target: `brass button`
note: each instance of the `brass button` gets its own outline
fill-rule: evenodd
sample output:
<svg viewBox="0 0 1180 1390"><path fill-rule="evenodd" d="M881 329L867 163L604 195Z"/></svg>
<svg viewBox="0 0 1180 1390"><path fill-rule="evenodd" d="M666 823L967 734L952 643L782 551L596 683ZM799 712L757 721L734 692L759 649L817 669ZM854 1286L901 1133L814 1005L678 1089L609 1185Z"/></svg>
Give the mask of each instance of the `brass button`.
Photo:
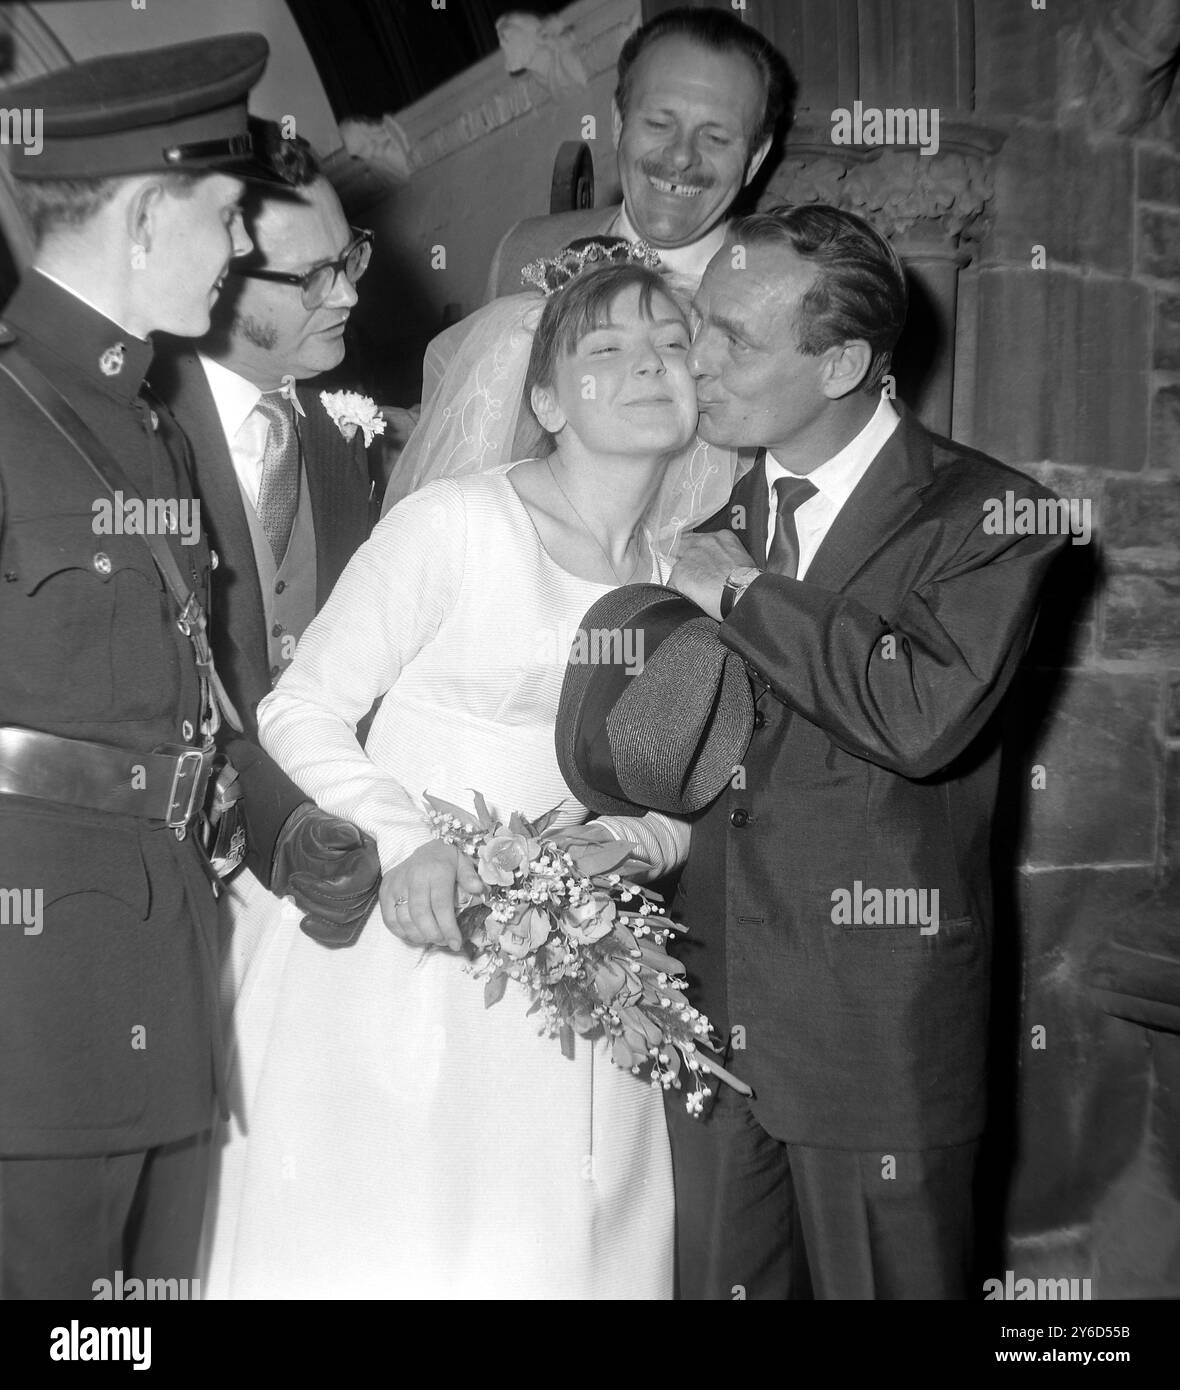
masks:
<svg viewBox="0 0 1180 1390"><path fill-rule="evenodd" d="M281 595L285 590L286 586L285 581L280 580L276 583L274 592L278 595Z"/></svg>
<svg viewBox="0 0 1180 1390"><path fill-rule="evenodd" d="M190 721L186 720L182 723L181 729L182 737L186 742L191 741L194 735L194 726Z"/></svg>
<svg viewBox="0 0 1180 1390"><path fill-rule="evenodd" d="M97 552L93 558L93 565L97 573L105 576L111 574L113 567L112 562L107 554L103 552Z"/></svg>
<svg viewBox="0 0 1180 1390"><path fill-rule="evenodd" d="M280 673L280 669L278 665L272 665L270 672L272 679L277 679Z"/></svg>
<svg viewBox="0 0 1180 1390"><path fill-rule="evenodd" d="M753 728L758 729L763 728L766 722L766 717L762 710L756 710L753 719Z"/></svg>
<svg viewBox="0 0 1180 1390"><path fill-rule="evenodd" d="M210 550L210 561L211 567L214 571L219 567L220 561L218 554L215 550Z"/></svg>
<svg viewBox="0 0 1180 1390"><path fill-rule="evenodd" d="M275 623L272 628L272 636L276 638L283 636L283 629L281 624Z"/></svg>
<svg viewBox="0 0 1180 1390"><path fill-rule="evenodd" d="M745 809L739 808L731 812L730 819L732 825L736 828L743 828L749 823L749 814Z"/></svg>

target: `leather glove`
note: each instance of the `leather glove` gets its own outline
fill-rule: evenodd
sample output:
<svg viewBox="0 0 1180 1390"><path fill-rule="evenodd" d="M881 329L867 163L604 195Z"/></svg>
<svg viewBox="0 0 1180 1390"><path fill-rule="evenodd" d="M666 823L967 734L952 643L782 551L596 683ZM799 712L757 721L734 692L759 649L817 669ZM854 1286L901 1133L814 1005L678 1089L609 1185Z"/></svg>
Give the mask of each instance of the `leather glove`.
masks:
<svg viewBox="0 0 1180 1390"><path fill-rule="evenodd" d="M330 948L354 944L377 899L382 870L375 841L352 823L323 811L311 800L296 807L282 827L275 845L270 887L278 897L292 896L305 915L300 928L316 941Z"/></svg>

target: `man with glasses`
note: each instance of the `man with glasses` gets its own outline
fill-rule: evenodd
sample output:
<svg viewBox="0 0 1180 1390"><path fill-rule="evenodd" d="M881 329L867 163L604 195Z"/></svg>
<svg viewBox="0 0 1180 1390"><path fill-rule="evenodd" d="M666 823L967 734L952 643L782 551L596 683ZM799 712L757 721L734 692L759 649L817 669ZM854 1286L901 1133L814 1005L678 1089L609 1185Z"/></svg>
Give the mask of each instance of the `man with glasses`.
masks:
<svg viewBox="0 0 1180 1390"><path fill-rule="evenodd" d="M358 297L355 285L368 266L371 234L349 228L336 195L304 140L283 140L273 122L251 121L255 142L288 180L289 188L268 188L246 202L245 215L256 249L233 265L213 314L211 330L198 342L172 341L158 357L152 380L191 442L202 512L218 562L215 583L216 662L266 773L275 818L292 822L316 848L319 865L314 875L325 910L303 918L303 929L327 945L348 945L359 933L378 868L352 825L319 811L257 746L256 706L291 662L296 644L372 525L372 484L360 434L347 441L320 401L319 391L301 384L338 365L345 355L344 329ZM239 988L246 964L267 930L281 929L279 896L292 886L284 865L255 862L247 855L246 870L232 880L222 900L222 931L226 947L223 984L231 995Z"/></svg>

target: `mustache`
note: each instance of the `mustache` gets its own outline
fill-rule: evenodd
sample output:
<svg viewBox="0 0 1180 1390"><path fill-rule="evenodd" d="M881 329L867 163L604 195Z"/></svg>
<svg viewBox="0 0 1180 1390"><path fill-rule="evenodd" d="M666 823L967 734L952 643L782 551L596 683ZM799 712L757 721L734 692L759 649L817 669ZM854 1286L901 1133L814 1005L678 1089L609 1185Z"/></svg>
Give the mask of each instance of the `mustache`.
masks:
<svg viewBox="0 0 1180 1390"><path fill-rule="evenodd" d="M714 181L706 176L689 174L672 170L668 170L648 159L641 159L638 164L642 172L649 176L684 187L695 187L703 189L712 187Z"/></svg>

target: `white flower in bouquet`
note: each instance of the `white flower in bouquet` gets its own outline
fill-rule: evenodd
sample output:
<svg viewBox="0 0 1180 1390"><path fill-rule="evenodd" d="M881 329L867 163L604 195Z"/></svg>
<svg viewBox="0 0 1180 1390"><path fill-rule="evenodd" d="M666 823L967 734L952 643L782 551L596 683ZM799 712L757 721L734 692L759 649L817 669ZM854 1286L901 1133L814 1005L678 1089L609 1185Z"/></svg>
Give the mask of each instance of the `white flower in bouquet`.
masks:
<svg viewBox="0 0 1180 1390"><path fill-rule="evenodd" d="M533 823L514 811L506 824L492 813L484 797L476 792L474 813L426 793L427 819L435 836L473 860L484 887L482 900L470 899L457 917L472 971L483 979L486 1007L502 1000L511 980L524 987L543 1030L560 1039L563 1054L573 1057L574 1036L607 1035L613 1063L636 1073L647 1068L653 1086L679 1090L687 1080L685 1103L689 1114L700 1116L711 1090L704 1081L710 1075L749 1096L750 1088L720 1065L709 1020L687 1002L684 967L664 949L673 933L684 929L668 917L657 893L621 876L618 870L636 857L636 847L620 842L561 845L547 833L557 807Z"/></svg>
<svg viewBox="0 0 1180 1390"><path fill-rule="evenodd" d="M369 448L374 437L384 433L386 423L379 408L371 398L356 392L342 391L331 393L321 391L320 398L323 406L347 442L352 442L358 428L364 432L364 447Z"/></svg>

